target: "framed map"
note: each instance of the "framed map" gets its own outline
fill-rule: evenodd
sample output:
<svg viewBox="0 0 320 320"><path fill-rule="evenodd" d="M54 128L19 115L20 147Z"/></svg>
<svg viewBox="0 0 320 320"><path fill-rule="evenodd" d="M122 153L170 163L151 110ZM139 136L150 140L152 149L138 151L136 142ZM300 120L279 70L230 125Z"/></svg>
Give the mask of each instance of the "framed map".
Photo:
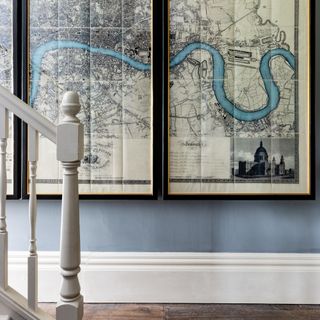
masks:
<svg viewBox="0 0 320 320"><path fill-rule="evenodd" d="M60 118L59 106L64 92L69 90L79 92L82 108L79 118L85 127L85 156L80 169L80 192L83 197L155 197L155 184L154 161L157 152L153 147L153 142L157 133L154 111L158 104L154 88L159 80L154 75L157 69L151 65L154 56L153 43L153 5L151 0L73 0L69 1L53 0L29 0L28 28L29 48L28 52L30 73L27 80L30 105L53 122L58 123ZM39 195L56 195L61 193L62 184L62 170L56 161L55 146L41 136L37 186ZM28 193L26 182L24 193ZM29 181L25 170L26 181Z"/></svg>
<svg viewBox="0 0 320 320"><path fill-rule="evenodd" d="M166 94L168 105L165 111L165 137L164 194L166 198L190 198L195 197L240 198L314 198L314 108L312 99L313 34L314 23L312 1L306 0L167 0L168 18L166 22L168 38L168 58L166 62L167 79Z"/></svg>
<svg viewBox="0 0 320 320"><path fill-rule="evenodd" d="M16 29L14 26L14 19L16 8L16 1L8 0L0 0L0 85L7 89L11 92L18 96L20 95L20 89L17 81L15 81L15 76L17 73L18 66L14 62L15 58L14 49L16 46L14 34L16 33ZM9 113L9 136L7 142L7 190L8 198L15 199L20 198L20 172L19 163L20 165L19 157L20 139L19 135L21 126L20 121Z"/></svg>

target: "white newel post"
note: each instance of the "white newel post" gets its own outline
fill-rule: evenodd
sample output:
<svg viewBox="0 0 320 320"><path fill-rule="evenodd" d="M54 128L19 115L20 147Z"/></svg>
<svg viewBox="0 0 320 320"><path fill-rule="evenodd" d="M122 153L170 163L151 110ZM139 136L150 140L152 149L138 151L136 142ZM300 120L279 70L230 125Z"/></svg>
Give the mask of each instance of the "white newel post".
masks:
<svg viewBox="0 0 320 320"><path fill-rule="evenodd" d="M29 211L30 233L29 258L28 256L28 305L31 309L36 310L38 305L38 259L36 237L37 208L36 176L37 172L37 165L39 154L39 133L35 130L29 126L28 135L28 155L29 167L30 185L29 192L30 196L29 201Z"/></svg>
<svg viewBox="0 0 320 320"><path fill-rule="evenodd" d="M61 269L62 281L60 296L56 311L57 315L57 320L78 320L82 319L83 313L83 298L80 292L80 286L78 276L81 256L80 251L80 233L79 210L78 171L83 154L84 133L83 126L77 117L76 117L80 110L79 96L73 92L67 92L64 97L61 106L64 117L57 130L57 159L62 162L63 172L62 216L61 221L60 264Z"/></svg>
<svg viewBox="0 0 320 320"><path fill-rule="evenodd" d="M8 112L6 108L0 107L0 288L4 290L8 288L8 237L6 219L6 207L7 185L6 159L6 155L8 132L8 122L9 124L8 116Z"/></svg>

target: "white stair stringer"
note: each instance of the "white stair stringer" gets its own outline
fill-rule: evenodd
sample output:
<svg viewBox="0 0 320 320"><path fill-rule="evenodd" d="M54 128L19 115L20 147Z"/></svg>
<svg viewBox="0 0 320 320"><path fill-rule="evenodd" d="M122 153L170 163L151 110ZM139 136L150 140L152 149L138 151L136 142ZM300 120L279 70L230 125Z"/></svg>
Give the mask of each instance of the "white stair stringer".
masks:
<svg viewBox="0 0 320 320"><path fill-rule="evenodd" d="M6 316L0 316L0 320L55 320L51 316L44 312L43 310L39 309L35 311L29 309L27 300L20 294L13 289L9 287L5 291L0 289L0 314L4 314Z"/></svg>

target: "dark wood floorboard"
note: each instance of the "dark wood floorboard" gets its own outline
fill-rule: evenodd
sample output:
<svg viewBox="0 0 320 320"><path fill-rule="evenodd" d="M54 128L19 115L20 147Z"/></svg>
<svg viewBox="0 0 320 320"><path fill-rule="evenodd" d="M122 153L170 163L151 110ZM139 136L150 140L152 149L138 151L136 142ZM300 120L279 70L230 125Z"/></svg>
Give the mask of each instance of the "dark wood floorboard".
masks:
<svg viewBox="0 0 320 320"><path fill-rule="evenodd" d="M320 320L320 306L312 305L232 305L210 304L200 304L195 305L191 304L85 304L84 320L139 320ZM54 316L55 312L55 304L41 304L40 307Z"/></svg>

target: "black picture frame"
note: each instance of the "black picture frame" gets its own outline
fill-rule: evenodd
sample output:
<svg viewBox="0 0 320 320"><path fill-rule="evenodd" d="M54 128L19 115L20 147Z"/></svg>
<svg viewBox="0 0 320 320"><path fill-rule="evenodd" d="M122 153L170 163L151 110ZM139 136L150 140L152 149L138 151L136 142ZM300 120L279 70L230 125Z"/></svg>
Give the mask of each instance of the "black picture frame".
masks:
<svg viewBox="0 0 320 320"><path fill-rule="evenodd" d="M22 68L21 61L22 53L20 49L22 40L21 25L21 8L19 0L13 0L12 3L12 20L13 40L12 44L13 48L13 94L22 99L22 88L20 79L21 79ZM21 165L21 120L15 116L13 116L13 182L12 180L13 188L13 193L7 196L7 200L16 200L21 198L21 178L22 174Z"/></svg>
<svg viewBox="0 0 320 320"><path fill-rule="evenodd" d="M169 189L169 164L168 166L169 153L168 149L169 143L169 116L168 112L169 106L169 81L170 43L170 0L164 0L164 86L163 90L164 94L163 123L163 168L162 191L164 200L315 200L316 196L316 172L315 168L316 162L315 143L316 139L315 134L316 104L315 97L315 59L316 39L315 16L315 1L309 0L310 16L310 64L309 69L310 85L309 89L310 93L309 97L310 101L310 172L310 193L306 194L247 194L243 195L231 194L170 194Z"/></svg>
<svg viewBox="0 0 320 320"><path fill-rule="evenodd" d="M80 194L80 199L85 200L154 200L158 199L159 190L161 190L161 185L162 177L161 172L162 164L161 160L162 122L162 83L163 79L162 68L162 63L157 64L153 64L152 72L153 120L153 189L152 194ZM20 77L22 85L22 96L25 103L28 99L28 72L29 68L28 63L29 47L28 40L28 30L29 26L28 19L29 13L28 0L20 2L20 6L22 14L21 21L22 24L20 28L23 35L23 40L21 44L22 57L20 57L23 67ZM161 1L152 0L152 17L153 21L152 26L152 61L161 61L162 57L162 41L158 40L162 38L162 16L158 14L162 11L162 5ZM22 199L29 199L28 188L28 173L27 150L27 126L23 123L22 132L22 168L21 195ZM61 199L61 195L39 194L37 199L46 199L50 200ZM14 1L19 2L19 0Z"/></svg>

